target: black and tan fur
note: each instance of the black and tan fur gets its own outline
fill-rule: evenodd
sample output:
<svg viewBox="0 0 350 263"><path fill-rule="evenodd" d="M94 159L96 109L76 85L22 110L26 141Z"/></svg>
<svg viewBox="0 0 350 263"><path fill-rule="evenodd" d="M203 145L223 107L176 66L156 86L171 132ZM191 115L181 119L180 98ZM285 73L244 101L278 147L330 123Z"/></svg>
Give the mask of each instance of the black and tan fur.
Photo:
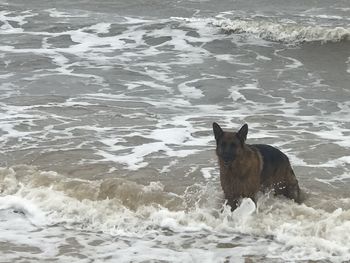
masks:
<svg viewBox="0 0 350 263"><path fill-rule="evenodd" d="M230 205L232 210L236 208L240 199L245 197L250 198L255 201L256 195L259 191L274 190L275 194L282 195L294 200L299 203L301 202L299 185L287 156L279 150L269 145L261 144L254 144L250 145L245 143L247 138L248 128L247 124L243 125L238 132L229 132L223 131L217 123L213 123L213 129L216 141L216 155L217 153L220 169L220 179L222 188L228 205Z"/></svg>

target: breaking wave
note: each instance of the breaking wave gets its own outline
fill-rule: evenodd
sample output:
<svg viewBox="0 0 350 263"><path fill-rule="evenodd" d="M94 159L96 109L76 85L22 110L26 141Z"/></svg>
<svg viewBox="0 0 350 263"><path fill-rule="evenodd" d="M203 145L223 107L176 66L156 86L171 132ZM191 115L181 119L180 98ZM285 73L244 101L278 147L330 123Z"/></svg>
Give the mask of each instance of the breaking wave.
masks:
<svg viewBox="0 0 350 263"><path fill-rule="evenodd" d="M272 41L294 44L298 43L319 41L322 42L333 42L346 41L350 40L350 28L312 25L304 25L294 22L289 23L276 21L276 22L260 19L206 19L208 24L221 28L225 33L240 34L249 34L265 40ZM192 22L197 22L201 19L185 19Z"/></svg>
<svg viewBox="0 0 350 263"><path fill-rule="evenodd" d="M302 25L295 23L282 23L260 20L262 21L235 19L215 19L210 22L211 24L220 28L226 33L241 34L251 34L265 40L288 43L293 44L307 42L333 42L346 41L350 40L350 29L342 27L332 27L308 25Z"/></svg>
<svg viewBox="0 0 350 263"><path fill-rule="evenodd" d="M217 243L217 247L233 245L220 242L237 234L245 236L255 237L253 242L262 247L254 253L266 253L264 248L268 242L269 250L267 257L294 260L306 260L311 259L341 261L350 259L349 237L350 225L350 203L348 199L338 200L333 208L326 209L307 204L298 205L289 200L273 198L268 195L261 196L256 206L250 199L243 199L239 208L232 212L222 205L221 191L212 185L190 185L183 194L168 193L160 182L152 182L145 186L125 179L111 178L95 181L66 178L54 172L45 172L24 166L24 167L0 168L0 211L11 209L26 216L33 226L50 227L60 224L69 229L81 229L121 236L144 236L151 233L169 231L183 236L187 234L210 236L212 241ZM197 245L205 247L207 243L199 240Z"/></svg>

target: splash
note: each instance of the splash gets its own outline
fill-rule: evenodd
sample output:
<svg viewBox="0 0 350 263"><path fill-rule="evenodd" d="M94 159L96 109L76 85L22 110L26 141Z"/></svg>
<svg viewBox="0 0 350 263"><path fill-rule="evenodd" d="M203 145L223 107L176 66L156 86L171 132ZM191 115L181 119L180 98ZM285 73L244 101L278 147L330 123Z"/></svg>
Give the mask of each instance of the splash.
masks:
<svg viewBox="0 0 350 263"><path fill-rule="evenodd" d="M152 236L170 236L178 239L180 251L186 251L185 243L192 240L191 250L199 246L209 248L216 243L215 255L221 254L216 249L233 248L244 242L246 251L241 255L251 255L284 260L319 260L342 261L350 259L349 237L347 234L350 230L350 211L345 204L349 201L344 199L343 206L328 212L321 208L314 208L312 204L298 205L289 200L275 198L265 195L259 198L257 206L249 199L243 199L238 209L233 212L226 206L222 207L221 192L213 185L192 185L182 194L167 192L162 184L153 181L148 185L142 185L123 179L108 179L96 181L69 179L52 172L46 172L27 167L15 167L11 168L2 168L0 172L1 178L0 185L10 190L3 192L0 201L0 209L2 214L6 211L16 210L30 221L32 226L27 229L35 227L48 229L60 225L72 231L91 231L95 233L102 232L108 235L134 239L141 238L146 246L154 246L153 241L146 241ZM4 215L2 224L14 216ZM19 235L24 234L20 231L16 227L12 230ZM227 250L224 255L232 257L231 250ZM8 226L13 221L7 221Z"/></svg>

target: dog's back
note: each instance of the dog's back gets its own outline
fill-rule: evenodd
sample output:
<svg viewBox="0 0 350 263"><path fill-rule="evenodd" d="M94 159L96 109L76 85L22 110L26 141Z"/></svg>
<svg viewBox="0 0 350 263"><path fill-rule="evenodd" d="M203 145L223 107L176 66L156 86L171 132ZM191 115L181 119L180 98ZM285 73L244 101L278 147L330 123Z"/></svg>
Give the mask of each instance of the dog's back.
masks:
<svg viewBox="0 0 350 263"><path fill-rule="evenodd" d="M274 189L276 194L281 194L285 196L294 200L299 203L301 202L300 191L296 177L290 164L289 158L282 152L276 148L272 146L264 144L255 144L253 145L249 145L253 148L256 148L261 155L263 162L263 168L260 177L261 190L270 189Z"/></svg>

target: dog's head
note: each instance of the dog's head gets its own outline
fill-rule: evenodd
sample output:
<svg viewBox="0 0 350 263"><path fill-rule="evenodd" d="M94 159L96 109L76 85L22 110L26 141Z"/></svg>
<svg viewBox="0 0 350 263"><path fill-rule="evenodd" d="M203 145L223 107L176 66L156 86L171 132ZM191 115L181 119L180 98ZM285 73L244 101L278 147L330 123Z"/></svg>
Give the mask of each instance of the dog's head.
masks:
<svg viewBox="0 0 350 263"><path fill-rule="evenodd" d="M219 159L223 161L225 166L229 166L242 152L244 149L244 145L247 137L248 129L248 125L246 124L243 125L238 132L227 132L223 131L221 127L215 122L213 124L213 130L216 141L216 152Z"/></svg>

